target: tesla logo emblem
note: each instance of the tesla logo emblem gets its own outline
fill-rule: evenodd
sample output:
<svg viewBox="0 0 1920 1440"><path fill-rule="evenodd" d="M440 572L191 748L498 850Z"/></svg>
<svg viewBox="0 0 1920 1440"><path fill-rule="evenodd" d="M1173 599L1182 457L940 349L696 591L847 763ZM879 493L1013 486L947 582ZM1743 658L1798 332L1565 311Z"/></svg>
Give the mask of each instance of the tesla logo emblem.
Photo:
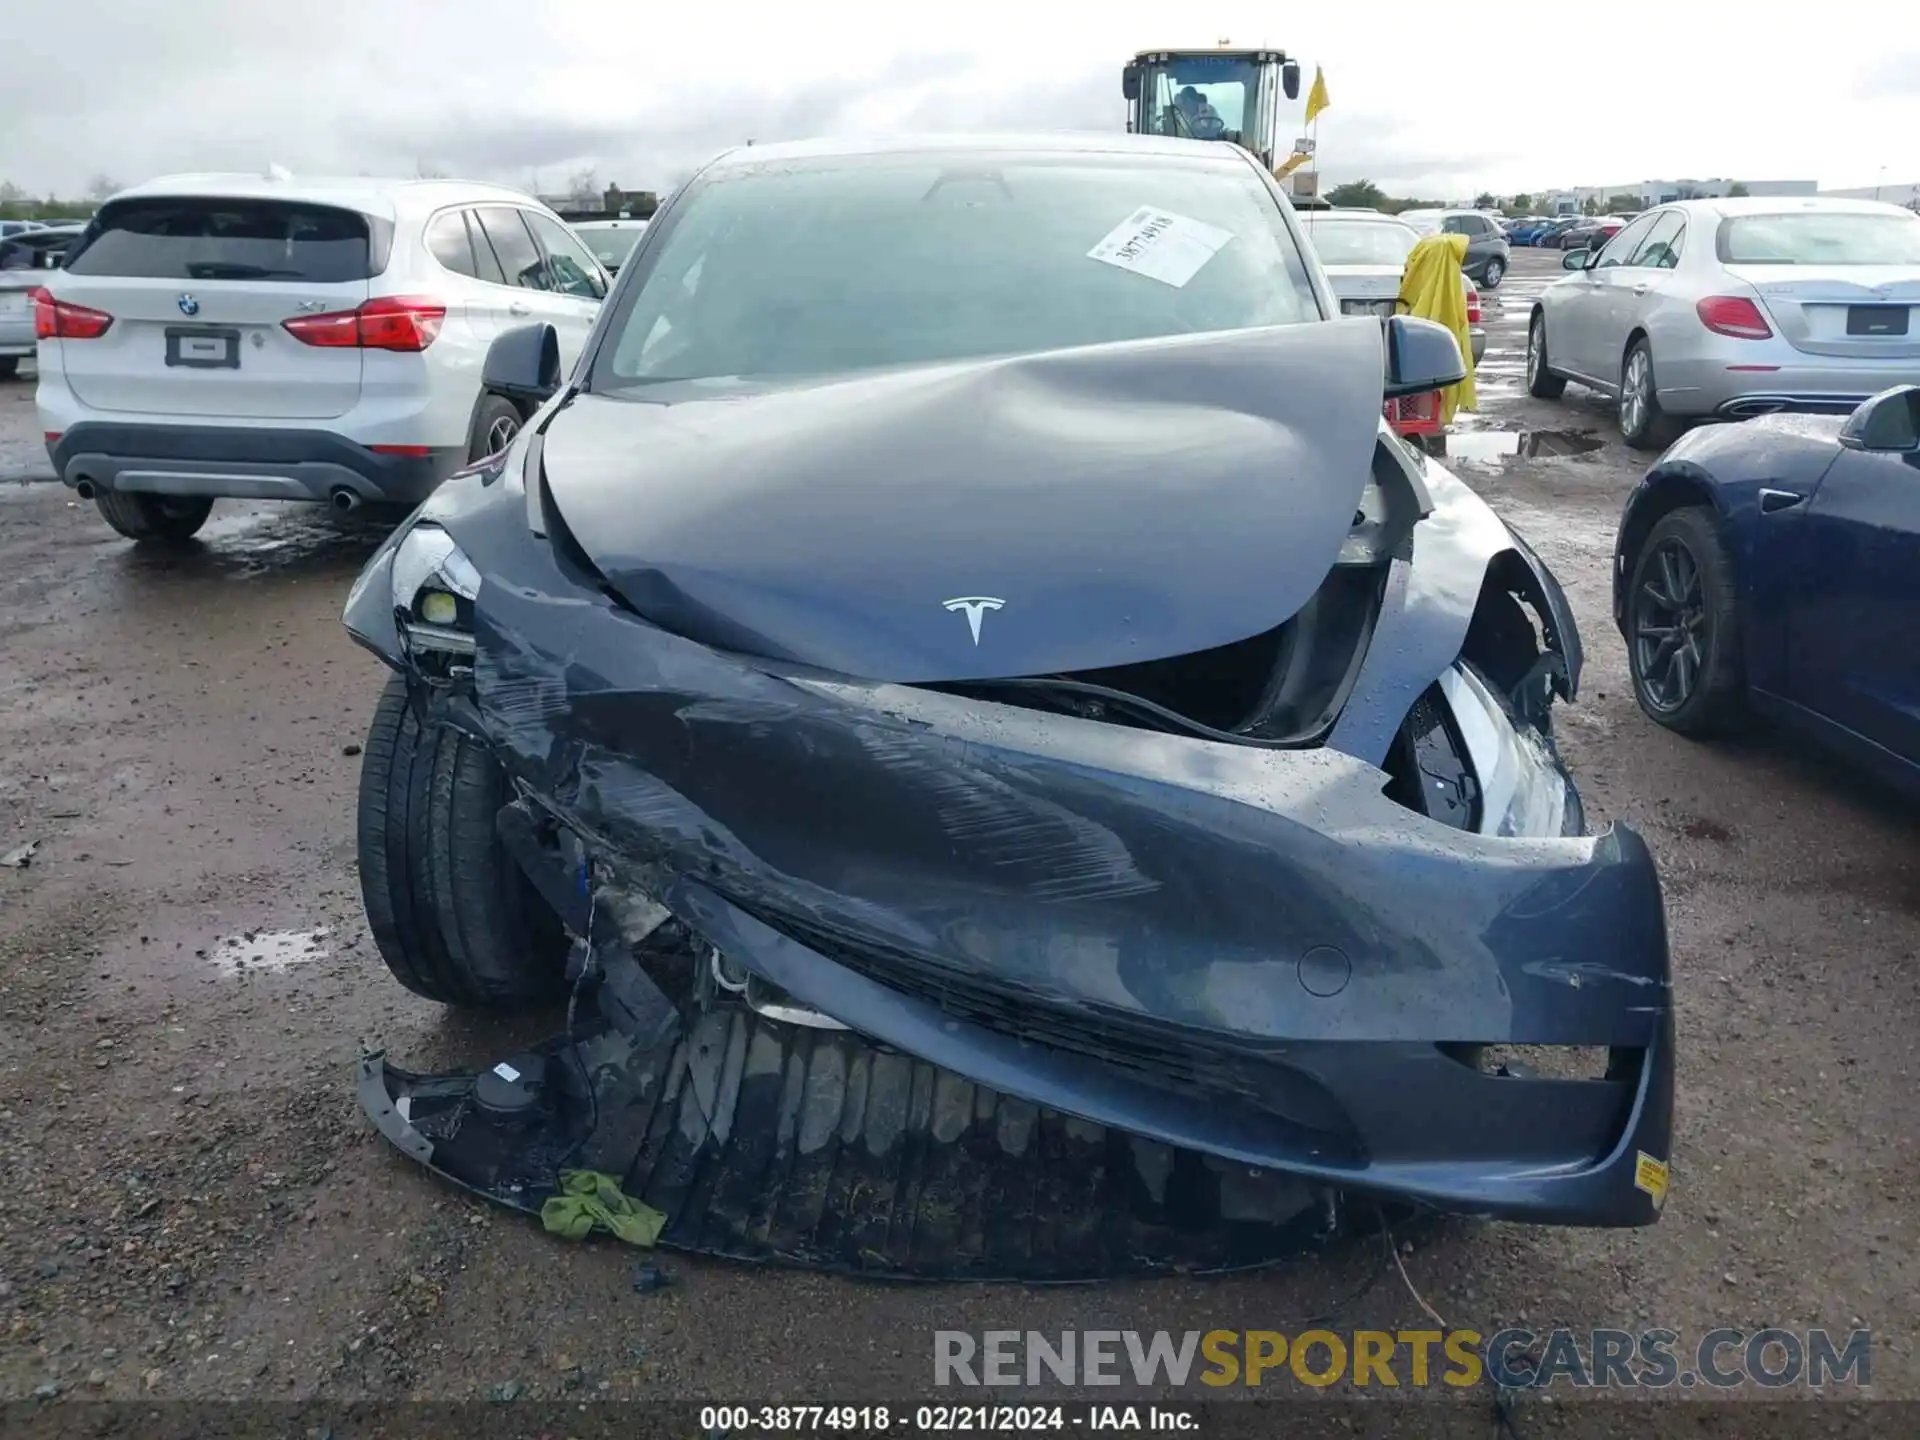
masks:
<svg viewBox="0 0 1920 1440"><path fill-rule="evenodd" d="M956 597L942 603L949 612L964 611L974 644L979 645L984 614L990 610L996 611L1003 608L1005 602L998 597Z"/></svg>
<svg viewBox="0 0 1920 1440"><path fill-rule="evenodd" d="M178 308L183 315L191 317L199 313L200 305L196 298L192 294L188 293L179 295L177 302Z"/></svg>

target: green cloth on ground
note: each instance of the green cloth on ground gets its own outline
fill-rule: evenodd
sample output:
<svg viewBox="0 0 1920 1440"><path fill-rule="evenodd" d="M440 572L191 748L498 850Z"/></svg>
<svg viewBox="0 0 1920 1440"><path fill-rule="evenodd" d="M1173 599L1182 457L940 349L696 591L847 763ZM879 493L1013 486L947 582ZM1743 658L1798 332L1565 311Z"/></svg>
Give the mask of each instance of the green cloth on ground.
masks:
<svg viewBox="0 0 1920 1440"><path fill-rule="evenodd" d="M652 1248L665 1225L666 1215L622 1193L617 1178L602 1173L583 1170L560 1171L559 1180L560 1192L544 1201L539 1215L545 1231L573 1240L586 1239L597 1224L629 1244Z"/></svg>

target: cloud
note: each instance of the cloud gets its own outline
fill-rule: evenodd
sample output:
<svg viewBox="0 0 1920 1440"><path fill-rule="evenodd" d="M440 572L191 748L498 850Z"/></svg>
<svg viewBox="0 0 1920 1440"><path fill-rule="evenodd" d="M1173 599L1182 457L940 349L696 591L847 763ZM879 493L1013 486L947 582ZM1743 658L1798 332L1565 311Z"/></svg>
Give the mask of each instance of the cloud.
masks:
<svg viewBox="0 0 1920 1440"><path fill-rule="evenodd" d="M74 193L99 171L133 180L171 171L289 165L297 172L412 173L415 166L550 188L585 166L627 186L665 185L732 144L861 131L1121 128L1120 67L1139 45L1168 37L1165 0L972 0L958 9L873 8L869 0L816 0L801 8L723 0L668 7L617 0L337 0L296 12L251 0L60 0L6 31L7 83L0 90L0 178ZM1319 129L1322 183L1362 177L1434 197L1670 175L1812 176L1831 184L1869 183L1920 126L1920 63L1911 54L1862 66L1856 37L1883 29L1886 9L1870 0L1824 0L1821 25L1798 28L1783 61L1778 28L1728 25L1721 7L1619 0L1601 25L1579 7L1540 7L1508 23L1439 23L1411 0L1276 11L1269 0L1213 0L1200 44L1222 33L1287 50L1326 69L1333 102Z"/></svg>
<svg viewBox="0 0 1920 1440"><path fill-rule="evenodd" d="M1889 98L1910 99L1920 96L1920 50L1886 55L1866 67L1860 72L1854 92L1855 98L1869 100Z"/></svg>

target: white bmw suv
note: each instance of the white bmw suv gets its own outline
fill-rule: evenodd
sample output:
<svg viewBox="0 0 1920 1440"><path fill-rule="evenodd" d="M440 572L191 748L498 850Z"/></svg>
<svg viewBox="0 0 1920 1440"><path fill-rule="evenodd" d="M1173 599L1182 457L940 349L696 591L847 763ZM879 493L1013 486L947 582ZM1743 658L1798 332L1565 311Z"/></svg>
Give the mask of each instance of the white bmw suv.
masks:
<svg viewBox="0 0 1920 1440"><path fill-rule="evenodd" d="M482 365L494 336L511 327L544 321L556 329L564 371L581 351L610 283L604 267L555 214L520 192L467 182L194 174L157 180L113 195L35 296L39 416L56 472L124 535L137 540L182 540L199 530L217 497L316 501L351 510L364 502L417 503L451 472L504 446L524 417L509 401L481 393Z"/></svg>

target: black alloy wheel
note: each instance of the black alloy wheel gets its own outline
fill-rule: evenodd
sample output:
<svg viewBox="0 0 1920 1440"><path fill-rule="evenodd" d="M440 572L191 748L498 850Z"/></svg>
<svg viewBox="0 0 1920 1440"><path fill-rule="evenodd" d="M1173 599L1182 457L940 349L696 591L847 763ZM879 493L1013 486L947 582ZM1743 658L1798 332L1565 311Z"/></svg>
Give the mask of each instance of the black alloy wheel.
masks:
<svg viewBox="0 0 1920 1440"><path fill-rule="evenodd" d="M1713 514L1703 507L1688 507L1667 514L1651 529L1633 565L1626 615L1630 670L1636 697L1643 711L1658 723L1685 734L1701 736L1727 729L1738 712L1742 688L1739 626L1731 567Z"/></svg>

